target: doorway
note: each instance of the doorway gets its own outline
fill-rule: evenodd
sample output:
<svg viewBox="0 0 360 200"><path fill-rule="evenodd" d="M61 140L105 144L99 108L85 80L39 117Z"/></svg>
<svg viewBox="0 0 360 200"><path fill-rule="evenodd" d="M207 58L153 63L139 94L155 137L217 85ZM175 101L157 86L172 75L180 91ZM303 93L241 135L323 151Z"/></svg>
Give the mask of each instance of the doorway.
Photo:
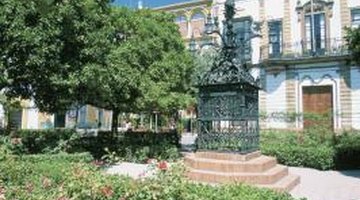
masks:
<svg viewBox="0 0 360 200"><path fill-rule="evenodd" d="M316 126L321 126L329 130L333 130L333 91L332 86L302 86L303 94L303 110L304 116L303 127L306 129Z"/></svg>

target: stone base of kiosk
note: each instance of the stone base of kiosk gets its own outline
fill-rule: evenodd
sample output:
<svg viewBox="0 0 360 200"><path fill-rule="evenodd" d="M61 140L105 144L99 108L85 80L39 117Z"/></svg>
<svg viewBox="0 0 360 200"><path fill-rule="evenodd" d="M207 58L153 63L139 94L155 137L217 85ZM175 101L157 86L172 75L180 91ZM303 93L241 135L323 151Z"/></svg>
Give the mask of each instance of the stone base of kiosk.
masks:
<svg viewBox="0 0 360 200"><path fill-rule="evenodd" d="M299 176L289 174L288 167L277 164L276 158L262 155L259 151L246 154L226 153L208 152L198 152L189 154L185 156L185 164L188 169L187 176L192 180L200 182L211 183L244 183L266 188L273 189L277 191L290 191L301 182Z"/></svg>

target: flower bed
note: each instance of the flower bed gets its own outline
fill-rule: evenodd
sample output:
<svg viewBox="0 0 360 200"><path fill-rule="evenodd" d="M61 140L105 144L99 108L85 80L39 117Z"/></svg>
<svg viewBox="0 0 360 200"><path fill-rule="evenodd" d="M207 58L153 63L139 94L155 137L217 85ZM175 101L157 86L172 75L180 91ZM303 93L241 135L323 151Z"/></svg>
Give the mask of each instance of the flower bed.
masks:
<svg viewBox="0 0 360 200"><path fill-rule="evenodd" d="M158 174L154 177L139 180L135 180L125 177L109 175L105 175L99 168L92 164L81 162L74 162L69 159L51 159L51 155L47 155L50 159L42 159L41 162L30 162L30 159L16 159L12 156L6 155L3 151L0 166L0 195L4 195L6 199L19 199L36 200L43 199L66 200L99 200L103 199L120 200L170 199L183 200L226 200L230 199L249 200L294 200L288 194L278 193L268 190L255 188L243 185L236 185L212 186L192 183L185 179L183 173L183 168L177 165L173 166L169 169L166 162L157 162L156 166L160 169Z"/></svg>

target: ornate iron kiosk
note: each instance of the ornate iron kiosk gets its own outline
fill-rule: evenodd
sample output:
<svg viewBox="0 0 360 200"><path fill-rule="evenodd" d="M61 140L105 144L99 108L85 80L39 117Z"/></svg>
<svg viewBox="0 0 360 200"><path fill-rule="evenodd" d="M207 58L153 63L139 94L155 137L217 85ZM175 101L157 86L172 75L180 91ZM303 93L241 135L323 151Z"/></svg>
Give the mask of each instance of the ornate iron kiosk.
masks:
<svg viewBox="0 0 360 200"><path fill-rule="evenodd" d="M213 20L209 15L205 27L205 34L218 34L222 40L220 55L210 70L203 75L198 83L199 95L198 113L199 129L198 137L196 142L197 150L203 151L235 152L245 154L259 150L258 92L259 88L258 83L250 73L246 66L243 55L245 42L249 42L253 38L259 36L253 29L249 37L244 40L237 39L233 24L233 20L235 13L235 5L234 0L227 0L225 4L225 17L223 34L220 33L217 20ZM253 28L258 28L258 24L253 24Z"/></svg>

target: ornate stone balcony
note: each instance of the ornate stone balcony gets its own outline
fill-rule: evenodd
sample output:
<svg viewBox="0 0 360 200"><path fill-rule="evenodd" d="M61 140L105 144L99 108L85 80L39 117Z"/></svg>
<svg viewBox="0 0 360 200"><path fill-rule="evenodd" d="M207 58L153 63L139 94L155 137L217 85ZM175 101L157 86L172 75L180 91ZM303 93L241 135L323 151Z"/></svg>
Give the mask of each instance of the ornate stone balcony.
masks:
<svg viewBox="0 0 360 200"><path fill-rule="evenodd" d="M270 45L262 46L260 50L260 61L263 62L273 63L294 62L304 62L316 60L318 62L326 60L337 60L340 58L345 58L350 55L347 46L347 42L342 38L330 38L319 41L317 41L313 44L309 41L301 41L293 43L274 44ZM316 48L312 48L313 45Z"/></svg>

